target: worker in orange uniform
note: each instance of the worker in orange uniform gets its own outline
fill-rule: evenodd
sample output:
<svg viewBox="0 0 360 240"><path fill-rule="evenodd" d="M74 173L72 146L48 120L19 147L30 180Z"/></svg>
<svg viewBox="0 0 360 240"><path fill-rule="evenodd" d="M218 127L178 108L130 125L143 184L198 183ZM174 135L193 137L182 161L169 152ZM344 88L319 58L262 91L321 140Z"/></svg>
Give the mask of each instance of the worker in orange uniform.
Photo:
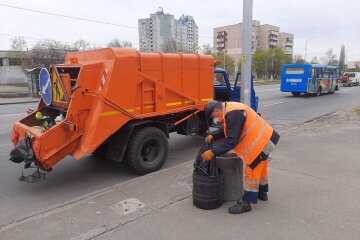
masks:
<svg viewBox="0 0 360 240"><path fill-rule="evenodd" d="M220 156L232 150L236 153L238 157L242 159L245 165L244 194L242 200L238 200L236 205L229 208L229 212L233 214L240 214L244 212L251 211L251 207L250 203L256 204L258 199L264 201L268 200L267 191L268 193L268 178L267 174L268 162L267 160L270 152L274 149L280 137L278 133L262 118L256 112L246 105L235 102L227 102L209 101L205 108L205 114L208 118L218 118L222 124L221 128L207 136L205 140L208 142L215 140L219 140L217 144L210 150L205 151L202 155L202 159L206 160L210 160L215 156Z"/></svg>

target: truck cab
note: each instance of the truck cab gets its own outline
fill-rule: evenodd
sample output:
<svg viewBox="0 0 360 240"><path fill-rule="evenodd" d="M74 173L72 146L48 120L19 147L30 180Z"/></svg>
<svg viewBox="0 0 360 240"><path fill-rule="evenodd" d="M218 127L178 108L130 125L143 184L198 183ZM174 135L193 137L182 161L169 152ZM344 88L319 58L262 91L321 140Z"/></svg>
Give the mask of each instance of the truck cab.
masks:
<svg viewBox="0 0 360 240"><path fill-rule="evenodd" d="M241 73L237 73L233 86L230 82L228 74L224 69L220 68L215 68L214 73L214 99L221 101L229 101L240 102L241 86L241 81L240 83L241 77ZM258 102L259 98L255 95L255 91L253 85L253 77L252 75L251 84L251 97L250 102L251 108L255 111L259 110L258 109Z"/></svg>
<svg viewBox="0 0 360 240"><path fill-rule="evenodd" d="M360 82L360 72L345 72L341 78L341 85L344 86L348 86L352 87L354 85L358 86Z"/></svg>

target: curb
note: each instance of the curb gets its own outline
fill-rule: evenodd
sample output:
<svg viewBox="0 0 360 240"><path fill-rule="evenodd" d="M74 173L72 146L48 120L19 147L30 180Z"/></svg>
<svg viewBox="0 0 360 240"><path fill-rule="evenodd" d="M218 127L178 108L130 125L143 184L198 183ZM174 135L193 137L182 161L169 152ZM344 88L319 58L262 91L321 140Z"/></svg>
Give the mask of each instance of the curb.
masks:
<svg viewBox="0 0 360 240"><path fill-rule="evenodd" d="M27 100L29 101L25 101L11 102L5 102L1 103L0 101L0 105L11 105L16 104L31 103L36 103L40 101L38 100Z"/></svg>

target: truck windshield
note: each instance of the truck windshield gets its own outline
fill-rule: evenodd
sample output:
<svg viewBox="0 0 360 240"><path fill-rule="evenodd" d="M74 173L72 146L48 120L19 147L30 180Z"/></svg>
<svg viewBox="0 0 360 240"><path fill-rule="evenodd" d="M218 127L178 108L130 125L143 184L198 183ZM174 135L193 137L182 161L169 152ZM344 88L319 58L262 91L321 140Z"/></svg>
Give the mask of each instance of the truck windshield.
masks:
<svg viewBox="0 0 360 240"><path fill-rule="evenodd" d="M345 73L344 76L351 77L355 77L355 73Z"/></svg>
<svg viewBox="0 0 360 240"><path fill-rule="evenodd" d="M224 80L224 75L221 73L215 73L214 78L214 85L226 85L225 78Z"/></svg>

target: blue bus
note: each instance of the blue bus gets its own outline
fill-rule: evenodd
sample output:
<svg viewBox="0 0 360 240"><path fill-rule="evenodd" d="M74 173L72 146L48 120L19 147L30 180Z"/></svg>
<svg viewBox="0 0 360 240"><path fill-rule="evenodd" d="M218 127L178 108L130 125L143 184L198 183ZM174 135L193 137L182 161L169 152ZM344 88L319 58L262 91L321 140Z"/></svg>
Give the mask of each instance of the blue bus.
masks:
<svg viewBox="0 0 360 240"><path fill-rule="evenodd" d="M339 68L334 66L328 66L316 64L285 64L282 69L281 78L281 92L291 92L294 96L298 96L302 93L307 94L315 94L319 97L323 93L333 93L336 91L340 90Z"/></svg>

